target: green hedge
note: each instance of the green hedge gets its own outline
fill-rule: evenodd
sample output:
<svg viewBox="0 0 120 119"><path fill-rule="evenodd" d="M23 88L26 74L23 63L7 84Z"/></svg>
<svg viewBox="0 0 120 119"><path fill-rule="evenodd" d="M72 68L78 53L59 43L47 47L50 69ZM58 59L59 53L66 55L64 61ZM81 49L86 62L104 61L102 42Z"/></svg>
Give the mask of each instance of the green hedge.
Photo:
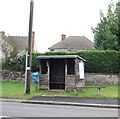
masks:
<svg viewBox="0 0 120 119"><path fill-rule="evenodd" d="M120 67L120 52L118 51L112 51L102 50L104 51L100 50L92 50L90 51L74 51L58 52L54 52L38 53L32 53L32 71L34 71L38 69L39 67L39 60L36 59L37 56L46 55L78 55L86 60L85 65L85 72L90 73L119 73ZM7 68L9 68L11 67L15 69L12 70L19 70L17 69L24 70L25 70L25 55L22 60L22 63L19 64L19 67L17 67L17 63L11 64L9 62L5 62L6 65L10 67ZM3 69L5 69L6 68L3 64ZM14 67L13 66L14 64Z"/></svg>
<svg viewBox="0 0 120 119"><path fill-rule="evenodd" d="M43 54L39 53L33 53L32 58L33 59L32 70L33 68L37 68L39 67L38 64L39 64L37 59L36 61L36 56L45 55L78 55L86 60L85 65L85 72L90 73L118 73L120 68L119 66L120 60L119 55L120 57L120 52L116 51L109 51L105 50L107 51L96 50L93 50L89 51L75 51L59 52L51 52L41 53Z"/></svg>

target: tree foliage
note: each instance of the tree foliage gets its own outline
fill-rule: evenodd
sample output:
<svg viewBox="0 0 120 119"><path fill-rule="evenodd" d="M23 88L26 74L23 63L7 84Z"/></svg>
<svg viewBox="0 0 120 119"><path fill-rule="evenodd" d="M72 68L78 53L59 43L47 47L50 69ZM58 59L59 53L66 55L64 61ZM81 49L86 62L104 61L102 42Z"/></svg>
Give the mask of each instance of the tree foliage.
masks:
<svg viewBox="0 0 120 119"><path fill-rule="evenodd" d="M22 51L20 52L17 47L17 46L12 37L8 37L4 36L6 37L1 38L2 44L2 53L5 55L1 58L3 58L2 61L2 69L16 70L20 71L18 70L23 70L23 65L22 64L23 62L22 61L25 53L23 52L25 51Z"/></svg>
<svg viewBox="0 0 120 119"><path fill-rule="evenodd" d="M120 21L119 23L120 18L119 20L120 16L119 18L120 14L120 10L119 10L120 8L118 7L120 3L118 2L116 5L116 7L112 2L108 7L107 16L104 15L102 11L100 11L100 24L99 22L95 28L92 28L92 30L94 34L94 39L95 47L96 49L105 50L119 50L120 46L119 47L120 29L119 30Z"/></svg>
<svg viewBox="0 0 120 119"><path fill-rule="evenodd" d="M118 25L118 30L117 34L118 40L118 47L120 50L120 3L119 1L116 5L116 11L115 12L117 17Z"/></svg>

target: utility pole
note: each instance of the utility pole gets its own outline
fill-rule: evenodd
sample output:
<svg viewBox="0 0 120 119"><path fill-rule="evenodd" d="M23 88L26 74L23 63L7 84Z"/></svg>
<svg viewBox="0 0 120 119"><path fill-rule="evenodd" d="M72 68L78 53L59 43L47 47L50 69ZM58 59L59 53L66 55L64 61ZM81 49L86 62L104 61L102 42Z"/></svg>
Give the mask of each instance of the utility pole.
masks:
<svg viewBox="0 0 120 119"><path fill-rule="evenodd" d="M33 0L30 0L30 10L29 23L29 27L28 40L28 56L27 60L28 58L27 67L27 76L26 85L26 89L25 93L28 94L30 94L30 90L31 76L31 61L32 57L31 53L32 41L32 31L33 17L33 8L34 4Z"/></svg>

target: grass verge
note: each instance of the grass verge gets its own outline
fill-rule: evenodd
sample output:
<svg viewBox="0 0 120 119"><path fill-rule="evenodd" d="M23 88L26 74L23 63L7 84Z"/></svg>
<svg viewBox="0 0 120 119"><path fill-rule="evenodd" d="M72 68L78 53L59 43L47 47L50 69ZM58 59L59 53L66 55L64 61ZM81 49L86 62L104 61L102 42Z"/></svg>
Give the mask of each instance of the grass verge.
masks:
<svg viewBox="0 0 120 119"><path fill-rule="evenodd" d="M79 92L75 93L72 91L57 91L49 90L51 91L45 90L40 90L36 91L36 86L35 84L31 84L31 88L30 92L32 93L28 94L24 94L24 83L7 82L0 82L0 87L2 90L0 93L0 97L5 98L15 98L24 99L28 99L34 96L57 96L74 97L82 97L93 98L91 97L100 98L118 98L118 86L106 86L106 87L101 89L101 91L99 95L97 93L97 89L95 88L86 88L86 89L82 91L77 91Z"/></svg>

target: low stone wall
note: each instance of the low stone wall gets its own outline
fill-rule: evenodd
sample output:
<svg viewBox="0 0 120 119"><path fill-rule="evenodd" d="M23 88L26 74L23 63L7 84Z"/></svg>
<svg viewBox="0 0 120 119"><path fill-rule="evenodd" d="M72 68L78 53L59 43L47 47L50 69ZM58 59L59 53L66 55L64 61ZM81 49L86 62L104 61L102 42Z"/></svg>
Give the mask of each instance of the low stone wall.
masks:
<svg viewBox="0 0 120 119"><path fill-rule="evenodd" d="M1 76L2 76L1 80L4 81L17 82L24 82L25 78L25 73L24 72L14 71L7 71L9 70L0 72Z"/></svg>
<svg viewBox="0 0 120 119"><path fill-rule="evenodd" d="M85 73L85 82L89 82L99 84L115 84L115 85L119 84L120 78L120 77L118 74L114 75L116 74L112 75L114 74L107 75L109 74L103 74L89 73Z"/></svg>
<svg viewBox="0 0 120 119"><path fill-rule="evenodd" d="M114 84L116 85L120 83L120 75L116 75L118 74L114 75L99 74L93 73L85 73L85 82L89 82L99 84ZM24 82L25 78L25 74L24 72L12 71L2 71L1 73L0 71L0 76L3 78L0 78L0 80L4 81L19 82ZM66 80L66 83L70 83L70 85L73 80L69 80L70 81ZM68 78L72 77L71 78L71 79L74 77L73 76L67 77Z"/></svg>

